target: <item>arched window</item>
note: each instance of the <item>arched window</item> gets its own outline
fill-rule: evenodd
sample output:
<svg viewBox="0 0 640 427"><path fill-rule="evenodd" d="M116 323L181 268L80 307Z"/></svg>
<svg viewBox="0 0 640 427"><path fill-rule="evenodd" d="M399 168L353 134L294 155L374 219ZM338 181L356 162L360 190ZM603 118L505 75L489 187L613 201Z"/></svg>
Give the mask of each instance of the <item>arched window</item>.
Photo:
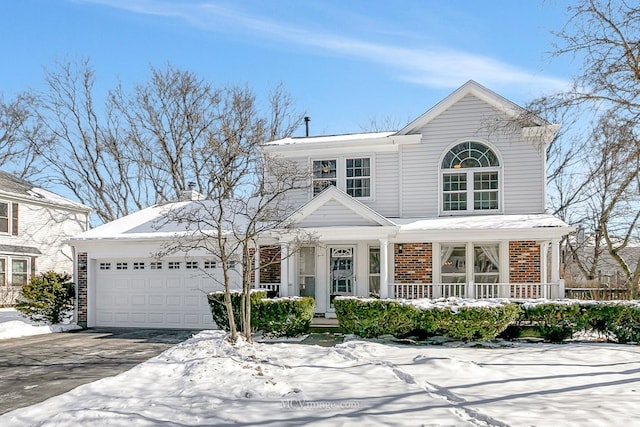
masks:
<svg viewBox="0 0 640 427"><path fill-rule="evenodd" d="M452 147L444 157L441 165L442 177L442 212L499 211L499 181L500 163L498 157L491 148L479 142L473 141L466 141Z"/></svg>

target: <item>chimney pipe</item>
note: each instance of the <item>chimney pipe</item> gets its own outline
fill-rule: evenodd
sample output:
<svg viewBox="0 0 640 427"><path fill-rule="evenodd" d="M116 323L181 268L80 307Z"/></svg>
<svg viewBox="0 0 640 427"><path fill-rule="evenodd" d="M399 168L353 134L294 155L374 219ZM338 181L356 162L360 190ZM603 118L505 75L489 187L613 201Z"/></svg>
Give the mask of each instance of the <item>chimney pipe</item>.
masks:
<svg viewBox="0 0 640 427"><path fill-rule="evenodd" d="M309 127L310 117L306 116L304 117L306 132L306 137L309 137Z"/></svg>

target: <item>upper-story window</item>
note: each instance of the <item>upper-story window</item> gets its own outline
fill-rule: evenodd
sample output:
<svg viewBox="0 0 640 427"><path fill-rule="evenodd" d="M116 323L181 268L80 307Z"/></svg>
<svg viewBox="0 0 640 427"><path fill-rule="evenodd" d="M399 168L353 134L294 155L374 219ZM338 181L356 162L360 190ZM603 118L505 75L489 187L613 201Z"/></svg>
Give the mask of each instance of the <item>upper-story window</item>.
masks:
<svg viewBox="0 0 640 427"><path fill-rule="evenodd" d="M18 235L18 203L12 203L0 201L0 233L6 233L14 235Z"/></svg>
<svg viewBox="0 0 640 427"><path fill-rule="evenodd" d="M444 158L441 166L442 174L442 211L449 212L499 211L500 181L499 177L500 167L499 159L492 149L482 143L473 141L466 141L451 148Z"/></svg>
<svg viewBox="0 0 640 427"><path fill-rule="evenodd" d="M329 186L336 186L344 191L352 197L363 198L371 197L372 193L371 187L371 180L372 176L371 167L371 158L367 157L361 158L344 158L320 160L315 160L312 162L313 176L313 195L316 195Z"/></svg>

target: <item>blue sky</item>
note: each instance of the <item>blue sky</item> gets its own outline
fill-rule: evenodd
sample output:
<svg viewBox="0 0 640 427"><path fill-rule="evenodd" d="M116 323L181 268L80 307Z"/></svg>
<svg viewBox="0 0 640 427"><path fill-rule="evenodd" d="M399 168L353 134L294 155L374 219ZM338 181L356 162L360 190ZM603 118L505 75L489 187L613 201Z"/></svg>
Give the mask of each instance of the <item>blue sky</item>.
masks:
<svg viewBox="0 0 640 427"><path fill-rule="evenodd" d="M26 88L42 88L44 68L66 58L89 57L96 70L98 89L105 91L120 80L128 87L149 77L149 66L162 67L169 63L179 68L195 72L215 85L247 84L262 96L279 82L291 93L298 107L311 116L311 134L359 133L373 118L380 121L386 118L405 123L420 115L467 80L472 79L522 105L531 97L562 88L570 79L576 65L566 59L552 59L549 54L554 40L551 31L561 29L567 19L565 1L541 0L429 0L258 1L176 0L21 0L0 2L2 65L0 69L0 94L7 98Z"/></svg>

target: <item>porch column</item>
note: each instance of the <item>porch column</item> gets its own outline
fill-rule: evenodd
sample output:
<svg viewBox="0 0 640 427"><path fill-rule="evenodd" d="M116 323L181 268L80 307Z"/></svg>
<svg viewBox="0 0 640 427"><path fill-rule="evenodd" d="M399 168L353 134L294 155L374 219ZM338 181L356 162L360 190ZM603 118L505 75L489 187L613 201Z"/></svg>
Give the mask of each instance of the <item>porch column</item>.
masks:
<svg viewBox="0 0 640 427"><path fill-rule="evenodd" d="M389 243L388 239L380 239L380 298L389 298L389 248Z"/></svg>
<svg viewBox="0 0 640 427"><path fill-rule="evenodd" d="M560 241L559 239L552 239L551 242L551 283L555 284L559 283L560 277L560 249L559 245Z"/></svg>
<svg viewBox="0 0 640 427"><path fill-rule="evenodd" d="M280 297L289 296L289 288L288 290L289 278L288 276L289 272L289 243L283 242L281 245L281 255L280 284L279 295Z"/></svg>
<svg viewBox="0 0 640 427"><path fill-rule="evenodd" d="M256 244L255 248L254 257L254 288L256 289L260 289L260 246Z"/></svg>

